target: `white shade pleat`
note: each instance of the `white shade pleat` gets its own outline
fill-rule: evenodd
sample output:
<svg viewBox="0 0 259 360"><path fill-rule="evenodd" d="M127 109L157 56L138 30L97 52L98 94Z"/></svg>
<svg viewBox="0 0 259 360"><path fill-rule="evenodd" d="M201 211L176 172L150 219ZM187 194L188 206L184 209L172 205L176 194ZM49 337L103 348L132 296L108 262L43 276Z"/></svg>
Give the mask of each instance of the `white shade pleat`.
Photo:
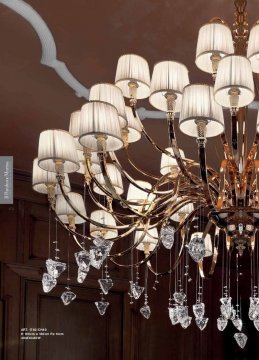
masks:
<svg viewBox="0 0 259 360"><path fill-rule="evenodd" d="M41 132L39 140L38 153L38 163L41 168L45 170L55 172L55 162L59 161L63 162L64 168L64 173L76 172L79 168L78 160L77 156L76 147L73 136L69 132L62 130L58 130L54 129L52 130L48 130Z"/></svg>
<svg viewBox="0 0 259 360"><path fill-rule="evenodd" d="M80 115L81 111L79 110L72 112L70 116L69 131L69 132L74 138L78 139L79 135L80 119Z"/></svg>
<svg viewBox="0 0 259 360"><path fill-rule="evenodd" d="M60 188L57 181L56 174L56 173L47 171L42 169L38 166L38 158L35 158L33 162L32 184L33 190L40 193L45 194L49 193L48 192L47 187L49 185L54 185L55 187L55 194L60 194L61 192ZM64 177L64 183L63 188L65 192L69 192L71 190L68 176L65 172Z"/></svg>
<svg viewBox="0 0 259 360"><path fill-rule="evenodd" d="M248 44L247 53L247 57L249 58L253 72L258 73L259 73L259 23L256 23L252 28L250 32Z"/></svg>
<svg viewBox="0 0 259 360"><path fill-rule="evenodd" d="M208 257L212 255L213 250L212 248L212 244L211 235L209 234L207 234L204 239L205 247L205 253L204 257ZM202 238L203 234L203 232L195 232L191 234L191 239L196 238L194 237Z"/></svg>
<svg viewBox="0 0 259 360"><path fill-rule="evenodd" d="M91 87L90 91L89 100L90 101L99 101L106 102L112 105L117 109L119 117L120 123L120 127L123 128L127 126L127 121L125 108L125 104L123 96L121 89L116 86L112 84L104 83L100 84L97 84Z"/></svg>
<svg viewBox="0 0 259 360"><path fill-rule="evenodd" d="M76 224L80 224L85 222L85 220L83 219L78 215L76 213L70 206L62 195L57 195L56 202L56 206L55 210L57 215L63 223L69 223L68 218L68 216L74 216L75 218L75 222ZM84 216L86 216L86 211L83 198L80 194L72 192L71 192L67 194L72 204L77 210L79 212Z"/></svg>
<svg viewBox="0 0 259 360"><path fill-rule="evenodd" d="M132 108L128 106L126 106L126 113L128 124L128 132L129 130L128 137L128 142L131 143L140 140L142 131L141 120L140 120L138 115L136 111L136 117L134 117L132 110Z"/></svg>
<svg viewBox="0 0 259 360"><path fill-rule="evenodd" d="M160 168L160 173L163 175L165 175L171 172L172 167L178 167L178 164L174 156L173 148L169 147L164 150L166 150L173 155L172 156L172 157L163 153L162 152ZM180 154L183 159L185 156L183 150L179 149Z"/></svg>
<svg viewBox="0 0 259 360"><path fill-rule="evenodd" d="M121 195L124 192L123 185L121 174L120 172L114 164L107 164L106 166L108 175L114 188L115 188L117 194ZM95 176L97 180L105 189L109 191L109 190L106 185L103 174L99 173L95 175ZM105 195L101 189L94 183L93 186L93 191L98 194L101 195Z"/></svg>
<svg viewBox="0 0 259 360"><path fill-rule="evenodd" d="M169 218L176 222L180 222L182 213L185 216L190 214L194 209L194 207L192 203L189 203L184 205L176 212ZM178 198L178 201L182 200L182 198Z"/></svg>
<svg viewBox="0 0 259 360"><path fill-rule="evenodd" d="M172 61L163 61L156 64L153 71L151 82L150 92L151 94L149 98L151 105L158 109L163 111L167 111L167 101L165 95L167 93L174 93L177 97L175 103L175 111L179 111L181 106L182 94L184 88L189 82L188 70L187 70L186 66L180 63Z"/></svg>
<svg viewBox="0 0 259 360"><path fill-rule="evenodd" d="M143 239L137 247L138 250L144 251L144 244L147 243L149 244L149 251L153 251L156 246L158 242L158 232L156 227L153 228L149 229L148 230ZM134 242L137 243L142 235L144 231L136 230L134 238Z"/></svg>
<svg viewBox="0 0 259 360"><path fill-rule="evenodd" d="M208 121L206 128L206 136L211 137L216 136L220 134L224 131L224 121L222 107L216 103L214 99L213 88L212 86L201 84L192 84L185 87L184 91L183 96L182 106L180 114L179 123L180 130L187 135L194 137L197 137L197 126L196 122L198 119Z"/></svg>
<svg viewBox="0 0 259 360"><path fill-rule="evenodd" d="M134 185L130 184L128 189L127 198L128 201L134 203L129 205L134 209L141 211L143 209L143 205L147 204L144 208L145 212L149 207L152 202L155 198L156 197L153 193L149 193L145 191L140 189ZM136 184L140 186L140 187L144 189L151 190L153 186L149 183L145 181L139 180L135 180Z"/></svg>
<svg viewBox="0 0 259 360"><path fill-rule="evenodd" d="M107 211L101 210L96 210L91 213L90 218L96 222L109 226L116 226L116 222L115 219L112 214L108 213ZM90 232L91 236L96 237L102 236L106 239L111 239L118 236L118 231L115 229L109 229L94 225L90 222Z"/></svg>
<svg viewBox="0 0 259 360"><path fill-rule="evenodd" d="M106 151L114 151L119 149L123 147L123 142L121 137L121 133L119 120L118 113L114 106L106 103L100 102L91 102L84 105L81 110L80 132L79 143L93 151L98 151L97 142L96 138L98 135L106 137Z"/></svg>
<svg viewBox="0 0 259 360"><path fill-rule="evenodd" d="M201 27L199 31L196 52L196 63L197 67L206 72L212 73L212 65L211 56L214 54L220 55L221 58L229 54L234 53L234 48L231 31L227 25L220 23L208 23Z"/></svg>
<svg viewBox="0 0 259 360"><path fill-rule="evenodd" d="M251 65L249 60L245 57L240 55L228 55L223 58L219 63L215 85L214 89L215 93L215 99L217 103L221 105L226 107L230 107L230 100L229 91L233 88L237 88L240 92L238 104L239 107L243 107L250 104L254 98L254 84Z"/></svg>
<svg viewBox="0 0 259 360"><path fill-rule="evenodd" d="M130 93L128 83L132 81L138 83L137 95L137 99L141 99L149 97L150 92L149 88L150 86L150 77L149 68L148 64L146 60L140 56L133 54L127 54L120 57L118 61L115 79L115 84L122 90L124 97L130 98Z"/></svg>

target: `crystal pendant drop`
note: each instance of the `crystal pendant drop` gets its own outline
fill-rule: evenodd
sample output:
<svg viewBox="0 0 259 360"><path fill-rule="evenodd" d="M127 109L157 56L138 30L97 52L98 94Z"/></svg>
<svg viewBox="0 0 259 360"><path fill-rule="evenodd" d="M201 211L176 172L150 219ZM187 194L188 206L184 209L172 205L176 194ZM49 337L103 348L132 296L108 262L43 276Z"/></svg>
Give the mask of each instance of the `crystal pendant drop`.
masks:
<svg viewBox="0 0 259 360"><path fill-rule="evenodd" d="M51 259L47 259L46 262L47 272L48 270L49 275L50 275L55 278L58 278L61 274L61 273L65 271L66 267L66 263L61 262L59 261L55 261Z"/></svg>
<svg viewBox="0 0 259 360"><path fill-rule="evenodd" d="M239 347L243 349L245 346L248 338L247 337L244 333L237 333L233 335L235 336L234 337L236 341L239 346Z"/></svg>
<svg viewBox="0 0 259 360"><path fill-rule="evenodd" d="M74 299L75 301L76 296L77 295L70 290L67 290L63 292L61 296L62 302L63 300L64 305L69 305Z"/></svg>
<svg viewBox="0 0 259 360"><path fill-rule="evenodd" d="M217 320L217 327L219 331L223 331L226 327L228 323L228 320L222 317L219 317Z"/></svg>
<svg viewBox="0 0 259 360"><path fill-rule="evenodd" d="M101 267L103 262L107 256L106 248L102 246L91 246L90 249L90 262L93 267L99 270Z"/></svg>
<svg viewBox="0 0 259 360"><path fill-rule="evenodd" d="M221 304L226 305L230 305L231 307L231 303L232 299L231 297L222 297L224 298L220 298L220 300Z"/></svg>
<svg viewBox="0 0 259 360"><path fill-rule="evenodd" d="M203 259L203 258L205 254L205 243L203 238L202 237L194 236L190 241L188 245L187 246L189 254L195 262L198 262Z"/></svg>
<svg viewBox="0 0 259 360"><path fill-rule="evenodd" d="M147 319L149 319L151 314L151 311L149 305L145 304L140 308L140 312L144 318L145 317Z"/></svg>
<svg viewBox="0 0 259 360"><path fill-rule="evenodd" d="M95 304L98 310L100 315L104 315L108 306L109 306L109 302L106 302L102 300L100 301L96 301Z"/></svg>
<svg viewBox="0 0 259 360"><path fill-rule="evenodd" d="M80 270L81 270L87 273L89 271L90 267L90 256L89 252L83 250L74 254L77 264Z"/></svg>
<svg viewBox="0 0 259 360"><path fill-rule="evenodd" d="M232 321L236 319L236 311L232 306L231 317L230 315L230 320L232 320Z"/></svg>
<svg viewBox="0 0 259 360"><path fill-rule="evenodd" d="M96 237L93 241L94 245L96 245L98 247L104 247L107 255L109 255L111 249L113 245L113 241L109 240L107 240L104 238L100 236L101 237Z"/></svg>
<svg viewBox="0 0 259 360"><path fill-rule="evenodd" d="M178 316L178 311L177 307L168 307L169 315L169 317L171 321L172 325L175 325L179 323Z"/></svg>
<svg viewBox="0 0 259 360"><path fill-rule="evenodd" d="M131 282L130 285L130 289L131 293L134 298L135 299L139 299L144 290L144 287L139 286L137 283Z"/></svg>
<svg viewBox="0 0 259 360"><path fill-rule="evenodd" d="M100 285L102 292L106 295L107 295L109 291L112 287L113 286L113 282L111 278L107 278L103 279L99 279L98 281Z"/></svg>
<svg viewBox="0 0 259 360"><path fill-rule="evenodd" d="M184 321L181 323L182 328L186 329L187 328L189 327L191 323L192 317L188 316L188 318Z"/></svg>
<svg viewBox="0 0 259 360"><path fill-rule="evenodd" d="M205 328L208 322L208 318L203 318L199 319L201 318L196 318L195 320L197 325L202 332Z"/></svg>
<svg viewBox="0 0 259 360"><path fill-rule="evenodd" d="M205 311L205 304L203 303L199 303L199 302L193 305L193 311L195 318L203 318Z"/></svg>
<svg viewBox="0 0 259 360"><path fill-rule="evenodd" d="M172 247L174 243L174 239L175 229L173 226L168 225L164 225L161 229L160 236L161 241L165 248L170 250Z"/></svg>
<svg viewBox="0 0 259 360"><path fill-rule="evenodd" d="M56 278L55 278L49 274L44 272L42 280L43 291L46 293L50 292L55 286L56 286L57 282Z"/></svg>
<svg viewBox="0 0 259 360"><path fill-rule="evenodd" d="M188 319L188 306L184 306L180 305L177 308L177 312L178 320L181 324L182 323Z"/></svg>
<svg viewBox="0 0 259 360"><path fill-rule="evenodd" d="M250 297L250 301L249 312L249 319L252 320L256 319L259 315L259 298L257 297Z"/></svg>
<svg viewBox="0 0 259 360"><path fill-rule="evenodd" d="M240 331L242 330L242 326L243 324L241 319L237 317L238 318L233 319L232 322L235 327Z"/></svg>
<svg viewBox="0 0 259 360"><path fill-rule="evenodd" d="M173 299L174 297L175 302L181 305L183 305L183 303L186 297L186 294L184 292L180 291L181 292L175 292L173 295Z"/></svg>
<svg viewBox="0 0 259 360"><path fill-rule="evenodd" d="M79 283L83 283L88 273L88 272L83 271L79 268L78 267L78 271L77 282Z"/></svg>
<svg viewBox="0 0 259 360"><path fill-rule="evenodd" d="M259 330L259 318L256 318L253 322L255 327L258 332Z"/></svg>

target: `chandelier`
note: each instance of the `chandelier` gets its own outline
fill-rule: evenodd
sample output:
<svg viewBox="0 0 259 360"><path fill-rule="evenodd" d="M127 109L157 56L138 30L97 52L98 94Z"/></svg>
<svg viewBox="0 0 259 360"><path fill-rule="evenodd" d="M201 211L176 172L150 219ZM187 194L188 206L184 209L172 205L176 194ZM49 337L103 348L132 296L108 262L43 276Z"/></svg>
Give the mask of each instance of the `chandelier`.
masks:
<svg viewBox="0 0 259 360"><path fill-rule="evenodd" d="M188 71L183 64L173 61L158 62L154 67L151 79L148 64L141 56L130 54L119 57L114 84L103 83L92 86L88 103L71 114L69 131L55 129L43 131L39 139L38 157L33 161L33 189L48 196L50 211L54 212L56 220L78 244L80 250L74 255L78 268L78 282L82 283L92 267L100 270L101 299L94 302L100 314L104 315L109 304L105 297L114 284L109 274L109 261L130 271L129 292L130 302L143 297L143 305L139 310L147 320L152 313L148 301L148 273L155 276L155 288L160 276L167 275L169 279L169 317L173 325L179 324L184 329L191 325L192 318L188 312L187 291L191 281L189 268L197 262L196 289L196 302L192 306L195 322L202 332L208 321L203 300L203 279L213 276L219 250L222 258L222 294L217 322L218 330L223 331L230 320L238 331L234 336L239 346L243 348L247 340L246 334L242 332L242 317L238 292L239 260L245 251L249 252L251 263L251 291L249 317L259 332L259 299L257 283L258 247L256 243L256 233L259 226L259 163L256 159L259 136L259 121L251 148L247 151L247 116L246 107L253 102L255 96L253 72L259 73L259 22L248 32L246 1L235 0L235 21L232 31L222 19L214 18L199 30L195 63L199 69L212 75L211 84L189 84ZM137 105L138 101L147 97L155 109L165 112L167 116L169 146L164 150L149 136L139 119ZM142 136L161 154L160 175L153 175L141 169L130 157L129 150ZM42 281L44 291L49 293L57 283L57 277L68 268L68 285L61 297L66 306L77 297L69 286L69 267L59 258L57 237L55 244L55 258L46 260L47 269ZM206 141L215 136L220 137L224 153L219 172L206 164ZM198 162L186 158L183 149L179 148L175 134L176 116L179 112L179 131L197 140ZM84 196L71 191L68 175L74 172L82 173ZM236 304L232 303L230 270L231 256L235 259L236 273ZM159 255L163 246L169 254L169 269L158 270ZM230 110L231 122L231 134L225 135L223 107ZM88 214L85 193L97 209ZM128 167L139 173L139 181L132 177ZM113 250L119 244L120 251ZM203 265L209 262L209 270ZM125 97L130 106L125 106ZM139 278L144 274L144 282Z"/></svg>

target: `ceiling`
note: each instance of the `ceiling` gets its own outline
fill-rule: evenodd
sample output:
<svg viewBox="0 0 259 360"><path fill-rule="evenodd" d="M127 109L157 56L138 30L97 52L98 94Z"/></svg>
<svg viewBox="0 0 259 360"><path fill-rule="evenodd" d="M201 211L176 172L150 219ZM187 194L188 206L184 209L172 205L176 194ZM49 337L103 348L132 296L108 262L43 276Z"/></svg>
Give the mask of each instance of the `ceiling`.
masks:
<svg viewBox="0 0 259 360"><path fill-rule="evenodd" d="M129 1L115 0L98 0L98 6L95 0L83 0L71 1L31 0L27 2L42 16L53 35L57 49L57 58L65 63L73 75L87 88L98 82L114 82L117 60L120 55L131 52L141 55L149 62L151 71L156 62L167 59L183 62L189 68L190 82L212 82L211 77L197 69L194 63L198 29L213 16L219 16L226 20L229 24L233 24L233 5L231 1L218 0L212 1L201 0L191 1L173 0L133 0ZM25 19L0 3L0 42L1 46L0 65L0 132L1 136L0 147L0 155L14 155L14 165L16 169L31 170L32 159L37 156L38 136L43 129L58 128L68 129L70 113L80 108L86 100L76 96L74 91L50 68L41 64L41 44L35 31ZM150 146L144 146L144 139L140 142L130 146L130 152L133 158L147 170L159 171L159 153L151 151ZM144 126L158 144L167 147L166 121L161 119L144 119ZM196 142L178 132L179 146L185 149L186 156L196 158ZM214 152L219 139L208 140L208 163L217 167L221 157L220 150ZM249 25L256 21L258 1L250 0L247 5ZM251 143L255 131L256 111L250 111L248 135ZM137 105L152 109L147 100ZM229 117L226 115L226 126L228 131ZM139 155L141 150L141 160Z"/></svg>

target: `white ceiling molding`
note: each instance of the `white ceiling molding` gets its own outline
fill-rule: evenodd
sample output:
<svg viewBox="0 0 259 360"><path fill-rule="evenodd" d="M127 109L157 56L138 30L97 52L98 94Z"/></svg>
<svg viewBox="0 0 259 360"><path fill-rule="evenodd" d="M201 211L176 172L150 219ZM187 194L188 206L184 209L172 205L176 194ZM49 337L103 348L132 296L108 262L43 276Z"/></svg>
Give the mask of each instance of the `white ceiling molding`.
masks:
<svg viewBox="0 0 259 360"><path fill-rule="evenodd" d="M49 67L53 68L63 81L75 91L76 96L83 97L88 100L89 98L89 89L82 85L73 75L68 69L65 63L57 59L56 45L52 34L47 25L40 15L28 4L22 0L0 0L1 3L20 15L29 22L36 32L40 40L42 47L42 54L41 63ZM143 107L138 109L138 113L141 120L150 118L155 119L165 119L166 115L163 111L147 110ZM259 101L255 101L248 107L252 109L259 110Z"/></svg>

